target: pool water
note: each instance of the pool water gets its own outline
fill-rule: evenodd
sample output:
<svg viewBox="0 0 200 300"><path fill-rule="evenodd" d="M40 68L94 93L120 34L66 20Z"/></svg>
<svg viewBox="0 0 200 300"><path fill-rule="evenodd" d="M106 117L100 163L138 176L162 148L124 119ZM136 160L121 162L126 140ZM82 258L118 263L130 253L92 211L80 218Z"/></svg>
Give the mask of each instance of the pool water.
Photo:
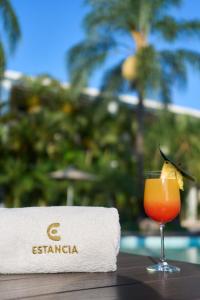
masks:
<svg viewBox="0 0 200 300"><path fill-rule="evenodd" d="M200 264L200 237L176 236L172 237L165 237L165 254L167 259L171 259L183 261ZM148 237L128 236L124 236L121 240L121 245L120 250L127 253L143 255L159 257L160 255L160 237Z"/></svg>

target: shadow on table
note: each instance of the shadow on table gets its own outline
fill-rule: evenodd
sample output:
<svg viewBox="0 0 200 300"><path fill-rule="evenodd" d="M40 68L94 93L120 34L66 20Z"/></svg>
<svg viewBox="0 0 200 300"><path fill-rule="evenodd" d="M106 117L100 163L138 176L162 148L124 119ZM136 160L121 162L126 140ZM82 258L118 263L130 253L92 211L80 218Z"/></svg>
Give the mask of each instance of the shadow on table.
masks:
<svg viewBox="0 0 200 300"><path fill-rule="evenodd" d="M126 276L122 275L117 275L117 281L119 284L116 289L116 299L122 300L142 300L146 299L151 300L175 300L175 298L171 299L173 298L167 296L169 287L167 284L168 274L166 273L160 273L159 271L159 282L154 281L149 281L149 285L131 276L131 277ZM156 258L151 258L152 263L154 263L154 264L158 262ZM154 287L150 286L153 283ZM157 284L158 289L157 291L156 286Z"/></svg>

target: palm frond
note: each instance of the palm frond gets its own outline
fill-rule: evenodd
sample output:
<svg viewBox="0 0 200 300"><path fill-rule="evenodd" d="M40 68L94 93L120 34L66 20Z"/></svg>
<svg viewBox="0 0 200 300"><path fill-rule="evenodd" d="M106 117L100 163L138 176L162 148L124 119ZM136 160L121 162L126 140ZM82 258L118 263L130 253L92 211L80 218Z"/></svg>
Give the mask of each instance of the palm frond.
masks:
<svg viewBox="0 0 200 300"><path fill-rule="evenodd" d="M175 50L164 50L159 53L162 70L160 81L160 96L164 103L170 103L172 85L176 84L181 85L182 88L186 86L187 80L187 66L190 66L197 71L200 72L200 53L194 51L183 49L179 49Z"/></svg>
<svg viewBox="0 0 200 300"><path fill-rule="evenodd" d="M171 79L173 84L177 84L182 87L186 85L187 79L187 71L185 62L182 56L183 55L180 55L179 51L164 50L159 52L159 57L163 73L164 72L168 77L170 81Z"/></svg>
<svg viewBox="0 0 200 300"><path fill-rule="evenodd" d="M117 64L117 65L106 71L104 75L102 80L101 91L104 95L118 95L118 94L123 92L125 88L126 84L126 83L123 77L122 76L121 68L123 61Z"/></svg>
<svg viewBox="0 0 200 300"><path fill-rule="evenodd" d="M153 2L144 0L130 0L116 1L118 0L108 1L103 0L101 1L89 1L91 0L85 2L90 5L91 9L84 19L84 26L87 32L100 28L104 27L108 28L113 31L121 31L125 32L133 30L142 31L146 33L148 32L149 22L151 17L154 16L155 12L159 7L162 4L163 0L158 0Z"/></svg>
<svg viewBox="0 0 200 300"><path fill-rule="evenodd" d="M185 49L180 49L176 50L177 55L179 55L184 62L189 65L195 70L198 72L200 72L200 54L199 52Z"/></svg>
<svg viewBox="0 0 200 300"><path fill-rule="evenodd" d="M138 52L137 57L137 69L136 88L140 91L147 91L150 87L153 91L154 90L158 89L160 81L160 72L161 72L157 53L154 47L153 46L149 46L144 48L143 48Z"/></svg>
<svg viewBox="0 0 200 300"><path fill-rule="evenodd" d="M181 0L156 0L152 2L154 2L158 1L159 3L160 1L162 6L163 4L164 8L175 7L180 7L180 5L181 5L183 1Z"/></svg>
<svg viewBox="0 0 200 300"><path fill-rule="evenodd" d="M189 65L199 72L200 72L200 53L199 53L195 51L183 49L178 49L174 50L164 50L159 52L160 57L162 66L164 67L164 65L171 71L170 76L174 77L180 78L183 83L184 84L185 84L186 78L186 71L187 65Z"/></svg>
<svg viewBox="0 0 200 300"><path fill-rule="evenodd" d="M21 35L20 28L17 17L15 13L9 0L1 0L0 3L0 9L2 17L4 29L5 29L5 33L7 34L8 40L10 47L11 50L14 50L15 46Z"/></svg>
<svg viewBox="0 0 200 300"><path fill-rule="evenodd" d="M3 44L1 42L0 40L0 82L3 77L6 63L6 60L4 51Z"/></svg>
<svg viewBox="0 0 200 300"><path fill-rule="evenodd" d="M162 103L166 105L170 103L171 102L172 86L172 78L171 78L166 70L163 70L161 74L160 80L160 84L159 93L160 99L162 102Z"/></svg>
<svg viewBox="0 0 200 300"><path fill-rule="evenodd" d="M154 12L154 19L159 16L161 16L167 11L172 8L179 8L181 5L183 1L184 0L155 0L153 1L148 1L146 2L150 2L153 9L152 8L152 12Z"/></svg>
<svg viewBox="0 0 200 300"><path fill-rule="evenodd" d="M172 16L166 15L163 17L154 24L153 28L153 32L156 33L156 32L160 33L163 38L168 41L173 41L179 38L187 38L196 37L200 38L200 21L198 20L192 20L188 21L182 20L178 20Z"/></svg>
<svg viewBox="0 0 200 300"><path fill-rule="evenodd" d="M89 13L85 16L84 21L84 26L86 30L86 32L90 32L94 30L102 29L104 27L112 31L119 30L121 31L129 29L132 22L133 17L135 13L136 8L130 12L131 11L126 8L130 6L131 2L130 0L120 1L107 1L104 0L100 1L87 1L90 5L92 8ZM139 1L131 1L136 3ZM124 15L126 15L126 18L124 18Z"/></svg>
<svg viewBox="0 0 200 300"><path fill-rule="evenodd" d="M86 85L89 77L95 70L103 64L109 54L109 51L116 46L114 39L107 37L101 39L99 38L87 39L73 47L68 53L67 58L68 67L70 72L72 85L76 86L76 89L80 89Z"/></svg>

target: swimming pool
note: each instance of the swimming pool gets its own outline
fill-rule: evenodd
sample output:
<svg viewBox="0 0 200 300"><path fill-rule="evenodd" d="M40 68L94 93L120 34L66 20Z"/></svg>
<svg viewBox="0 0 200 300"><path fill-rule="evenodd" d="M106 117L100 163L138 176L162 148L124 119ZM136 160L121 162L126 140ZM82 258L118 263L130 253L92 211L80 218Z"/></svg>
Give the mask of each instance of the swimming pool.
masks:
<svg viewBox="0 0 200 300"><path fill-rule="evenodd" d="M165 250L167 259L171 259L189 262L194 263L200 263L200 237L178 236L171 237L165 237ZM121 244L120 251L133 254L145 255L159 257L160 255L160 237L153 237L147 236L149 237L131 236L124 236L121 240Z"/></svg>

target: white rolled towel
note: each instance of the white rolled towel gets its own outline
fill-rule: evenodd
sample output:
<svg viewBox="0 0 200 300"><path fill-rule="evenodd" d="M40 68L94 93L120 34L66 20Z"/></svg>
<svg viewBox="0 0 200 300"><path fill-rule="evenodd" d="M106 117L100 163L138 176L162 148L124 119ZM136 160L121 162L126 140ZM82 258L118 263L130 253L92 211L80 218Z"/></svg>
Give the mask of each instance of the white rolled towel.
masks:
<svg viewBox="0 0 200 300"><path fill-rule="evenodd" d="M95 207L69 207L40 207L18 208L0 208L0 273L6 274L13 273L17 274L22 273L46 273L69 272L99 272L116 271L117 255L119 251L120 237L120 228L118 212L115 208Z"/></svg>

